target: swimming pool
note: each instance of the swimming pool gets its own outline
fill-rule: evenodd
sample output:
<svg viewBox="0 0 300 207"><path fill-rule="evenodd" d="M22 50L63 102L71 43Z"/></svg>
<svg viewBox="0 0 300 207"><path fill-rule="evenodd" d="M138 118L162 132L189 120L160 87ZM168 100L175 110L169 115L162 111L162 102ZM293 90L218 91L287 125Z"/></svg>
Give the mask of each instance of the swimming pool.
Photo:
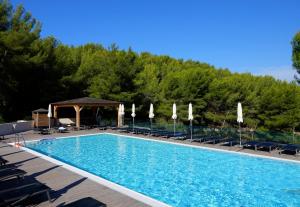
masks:
<svg viewBox="0 0 300 207"><path fill-rule="evenodd" d="M173 206L271 206L300 206L300 164L243 155L182 146L160 142L110 134L100 134L78 137L73 137L43 142L33 142L27 143L26 147L101 177L135 191Z"/></svg>

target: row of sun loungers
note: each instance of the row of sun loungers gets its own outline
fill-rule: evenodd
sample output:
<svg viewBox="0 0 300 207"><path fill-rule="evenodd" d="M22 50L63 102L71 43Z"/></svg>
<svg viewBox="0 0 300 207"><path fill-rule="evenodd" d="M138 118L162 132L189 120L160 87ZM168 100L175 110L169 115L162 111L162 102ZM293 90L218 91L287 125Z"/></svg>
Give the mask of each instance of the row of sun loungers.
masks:
<svg viewBox="0 0 300 207"><path fill-rule="evenodd" d="M240 143L238 138L228 135L224 135L220 133L208 134L197 134L192 136L192 140L189 134L181 132L174 132L163 129L153 129L142 127L138 127L134 128L130 127L124 127L120 128L114 128L120 132L139 134L155 136L156 137L169 138L177 140L184 140L189 139L193 142L199 142L207 144L219 144L223 146L232 146L239 145ZM270 152L276 149L281 150L280 153L291 154L296 155L300 153L300 145L290 144L282 144L274 142L268 141L249 141L241 143L243 148L257 150L261 150Z"/></svg>
<svg viewBox="0 0 300 207"><path fill-rule="evenodd" d="M3 186L4 181L5 182L10 184L10 187L5 189L1 187L0 190L0 207L5 206L25 206L24 203L28 204L32 201L35 204L37 196L43 195L47 194L46 195L50 203L51 202L50 193L50 188L45 185L41 183L36 181L32 182L25 182L26 178L26 172L20 169L16 166L12 164L6 164L9 162L0 156L1 167L0 165L0 186Z"/></svg>
<svg viewBox="0 0 300 207"><path fill-rule="evenodd" d="M183 139L188 139L188 134L180 132L175 132L162 129L152 129L144 127L134 127L136 128L128 127L122 127L120 128L114 128L114 129L119 131L120 132L130 133L137 134L149 135L157 137L169 138L178 139L185 140Z"/></svg>
<svg viewBox="0 0 300 207"><path fill-rule="evenodd" d="M245 148L257 150L262 150L271 152L273 150L277 149L282 150L278 153L283 154L291 154L296 155L300 153L300 145L294 144L282 144L274 142L268 141L250 141L244 143L243 146Z"/></svg>

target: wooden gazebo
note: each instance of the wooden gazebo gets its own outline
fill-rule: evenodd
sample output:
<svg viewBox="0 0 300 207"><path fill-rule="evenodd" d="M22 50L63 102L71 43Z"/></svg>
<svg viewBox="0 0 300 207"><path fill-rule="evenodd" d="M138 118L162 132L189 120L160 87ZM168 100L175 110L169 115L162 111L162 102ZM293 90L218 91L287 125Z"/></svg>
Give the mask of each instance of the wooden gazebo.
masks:
<svg viewBox="0 0 300 207"><path fill-rule="evenodd" d="M51 104L52 108L53 106L53 115L57 120L57 111L59 108L68 107L73 107L76 113L76 127L79 128L80 128L80 111L85 107L116 107L117 112L118 111L118 107L120 103L121 102L116 101L106 100L94 98L86 97L82 97L84 98L80 98L63 101L52 103ZM119 120L118 119L118 122L119 124ZM119 115L118 118L119 119Z"/></svg>

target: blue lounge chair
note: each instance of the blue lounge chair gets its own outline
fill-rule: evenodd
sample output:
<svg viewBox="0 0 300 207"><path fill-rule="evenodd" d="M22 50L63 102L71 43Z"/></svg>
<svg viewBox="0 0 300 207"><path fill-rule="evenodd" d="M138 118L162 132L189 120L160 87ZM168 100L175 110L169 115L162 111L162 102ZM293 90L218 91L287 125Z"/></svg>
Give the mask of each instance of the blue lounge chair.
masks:
<svg viewBox="0 0 300 207"><path fill-rule="evenodd" d="M8 161L1 157L0 158L0 166L5 165L7 162L8 164Z"/></svg>
<svg viewBox="0 0 300 207"><path fill-rule="evenodd" d="M223 142L222 146L230 146L231 147L239 144L240 143L238 139L236 138L228 138L222 141L222 144Z"/></svg>
<svg viewBox="0 0 300 207"><path fill-rule="evenodd" d="M15 177L19 179L22 178L24 178L24 176L26 173L25 171L15 168L7 168L5 169L0 171L0 181L9 180L7 179L15 178Z"/></svg>
<svg viewBox="0 0 300 207"><path fill-rule="evenodd" d="M29 201L31 198L34 203L35 199L33 197L41 194L46 193L49 202L51 202L50 192L50 188L40 183L32 183L28 184L11 188L10 189L0 190L0 206L23 206L22 204Z"/></svg>
<svg viewBox="0 0 300 207"><path fill-rule="evenodd" d="M256 141L247 141L249 142L245 142L243 145L243 148L252 149L257 150L257 145L261 143L262 142Z"/></svg>
<svg viewBox="0 0 300 207"><path fill-rule="evenodd" d="M262 142L257 144L257 149L264 150L268 150L270 152L273 150L278 148L279 147L278 143L272 142L268 141L270 142Z"/></svg>
<svg viewBox="0 0 300 207"><path fill-rule="evenodd" d="M289 144L287 145L286 145L283 147L281 152L280 153L280 154L284 153L285 154L291 154L296 155L300 153L300 145L294 144Z"/></svg>

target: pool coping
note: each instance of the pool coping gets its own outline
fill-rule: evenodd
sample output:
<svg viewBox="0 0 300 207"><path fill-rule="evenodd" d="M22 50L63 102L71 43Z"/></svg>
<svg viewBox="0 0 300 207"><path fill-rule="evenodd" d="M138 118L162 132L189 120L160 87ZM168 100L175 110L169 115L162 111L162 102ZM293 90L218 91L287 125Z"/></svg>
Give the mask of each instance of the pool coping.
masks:
<svg viewBox="0 0 300 207"><path fill-rule="evenodd" d="M20 146L21 149L30 153L41 157L41 158L53 163L59 165L64 168L83 176L87 177L95 182L121 193L141 202L151 206L158 207L169 207L171 206L155 199L120 185L105 179L101 177L80 169L71 165L50 157L46 155L36 151L29 149L30 148ZM228 151L230 150L212 148L203 146L198 146L182 143L172 142L163 140L159 140L129 135L125 135L121 134L106 132L99 132L101 133L96 133L80 135L74 135L62 137L55 137L55 139L61 139L77 137L82 137L94 135L108 134L117 136L150 141L163 143L195 148L222 152L226 153L237 154L246 156L262 158L272 160L294 163L300 164L300 161L274 157L262 155L252 154L246 152ZM35 139L26 142L35 142L43 139ZM10 145L15 146L14 142L10 143ZM47 137L46 139L51 137Z"/></svg>

